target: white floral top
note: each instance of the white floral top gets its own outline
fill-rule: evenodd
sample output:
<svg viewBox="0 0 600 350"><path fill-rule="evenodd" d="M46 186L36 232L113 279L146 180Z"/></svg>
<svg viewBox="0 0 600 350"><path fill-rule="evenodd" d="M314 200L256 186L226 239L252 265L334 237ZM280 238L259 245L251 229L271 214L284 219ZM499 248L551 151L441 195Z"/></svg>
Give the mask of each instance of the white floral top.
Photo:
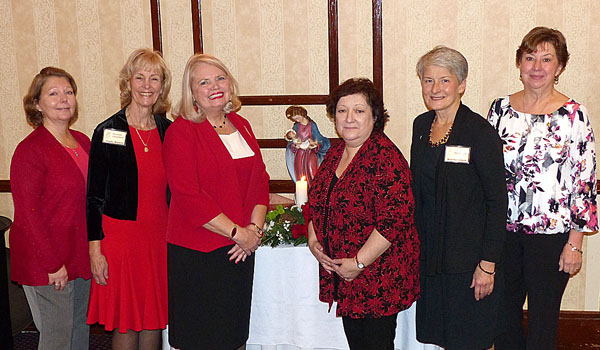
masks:
<svg viewBox="0 0 600 350"><path fill-rule="evenodd" d="M497 99L492 103L488 115L488 121L495 127L503 141L503 148L508 195L507 230L532 234L554 234L567 232L573 229L583 232L590 232L598 230L596 198L596 165L594 136L587 111L584 106L571 99L553 113L542 115L529 114L516 111L510 106L509 96Z"/></svg>

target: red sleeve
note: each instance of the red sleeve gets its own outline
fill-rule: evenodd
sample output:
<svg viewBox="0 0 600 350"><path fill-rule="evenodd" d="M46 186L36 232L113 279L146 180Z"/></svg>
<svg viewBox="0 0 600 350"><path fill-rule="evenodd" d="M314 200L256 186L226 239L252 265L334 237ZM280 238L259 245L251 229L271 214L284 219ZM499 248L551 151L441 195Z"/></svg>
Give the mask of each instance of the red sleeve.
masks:
<svg viewBox="0 0 600 350"><path fill-rule="evenodd" d="M193 122L179 118L168 129L165 136L163 146L163 160L167 179L172 195L171 210L187 213L186 219L190 227L199 228L214 218L222 212L217 202L205 191L204 186L210 185L199 182L199 171L211 171L207 164L199 164L199 144Z"/></svg>
<svg viewBox="0 0 600 350"><path fill-rule="evenodd" d="M52 155L37 152L34 145L28 143L19 145L15 151L11 162L10 179L14 205L15 217L17 215L23 229L20 233L25 236L22 242L27 242L38 257L41 266L48 274L57 272L63 264L54 252L53 242L47 234L48 223L44 221L44 212L41 207L44 203L40 200L46 188L48 189L45 162L52 161Z"/></svg>
<svg viewBox="0 0 600 350"><path fill-rule="evenodd" d="M375 179L372 183L373 193L373 199L376 216L376 228L381 235L391 242L399 239L404 240L406 234L411 232L411 227L415 224L413 223L414 201L410 184L411 182L409 169L406 161L399 152L394 152L393 149L388 148L383 150L379 154L381 165L379 171Z"/></svg>

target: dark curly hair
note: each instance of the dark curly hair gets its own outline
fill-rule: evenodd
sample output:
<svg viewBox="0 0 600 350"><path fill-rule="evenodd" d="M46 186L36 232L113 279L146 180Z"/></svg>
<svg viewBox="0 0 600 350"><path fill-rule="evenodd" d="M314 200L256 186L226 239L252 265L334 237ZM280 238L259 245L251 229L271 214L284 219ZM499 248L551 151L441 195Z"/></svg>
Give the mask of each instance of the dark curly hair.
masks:
<svg viewBox="0 0 600 350"><path fill-rule="evenodd" d="M29 88L28 92L23 99L24 109L28 123L35 128L43 124L43 117L41 112L37 109L36 105L39 101L40 95L43 87L49 78L52 77L64 78L68 80L73 90L74 95L77 96L77 86L72 76L64 70L56 67L49 66L42 69L34 78ZM77 105L69 124L71 125L78 119L78 108Z"/></svg>
<svg viewBox="0 0 600 350"><path fill-rule="evenodd" d="M334 89L331 93L326 103L326 108L329 118L335 121L336 110L337 104L342 97L355 94L362 94L370 107L374 120L374 131L383 131L385 124L389 119L389 116L384 106L382 95L375 86L372 81L366 78L350 78Z"/></svg>

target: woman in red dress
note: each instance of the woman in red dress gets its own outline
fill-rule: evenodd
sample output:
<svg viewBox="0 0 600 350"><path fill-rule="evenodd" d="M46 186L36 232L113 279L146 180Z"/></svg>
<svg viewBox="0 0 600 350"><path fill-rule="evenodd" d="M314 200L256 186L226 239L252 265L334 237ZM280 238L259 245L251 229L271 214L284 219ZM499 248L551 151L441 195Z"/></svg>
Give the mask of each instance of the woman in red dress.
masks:
<svg viewBox="0 0 600 350"><path fill-rule="evenodd" d="M94 131L90 155L87 202L88 218L88 236L93 278L87 323L101 323L108 330L117 329L113 334L113 349L158 349L161 331L166 327L168 315L167 301L166 254L166 231L169 195L162 160L162 141L170 121L164 116L170 105L168 98L171 81L171 74L159 53L146 49L138 49L132 53L120 73L121 104L123 109L99 125Z"/></svg>

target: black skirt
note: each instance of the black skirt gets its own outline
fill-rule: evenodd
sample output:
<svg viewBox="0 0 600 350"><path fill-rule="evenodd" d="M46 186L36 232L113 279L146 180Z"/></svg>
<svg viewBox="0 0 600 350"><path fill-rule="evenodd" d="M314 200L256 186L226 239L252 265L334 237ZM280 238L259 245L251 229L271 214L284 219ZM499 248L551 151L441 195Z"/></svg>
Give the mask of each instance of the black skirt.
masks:
<svg viewBox="0 0 600 350"><path fill-rule="evenodd" d="M169 342L171 346L182 350L193 349L220 349L227 350L236 349L245 344L248 338L254 266L254 255L237 264L229 260L228 252L233 246L223 247L211 252L205 253L168 243L168 272Z"/></svg>
<svg viewBox="0 0 600 350"><path fill-rule="evenodd" d="M494 281L494 289L492 294L479 301L475 301L474 288L470 288L473 276L473 272L454 274L426 275L422 273L421 278L421 295L417 302L416 320L417 330L417 338L420 342L436 344L450 350L462 349L466 350L479 349L489 349L493 344L494 338L502 332L499 326L499 305L504 293L504 279L502 265L497 265Z"/></svg>

